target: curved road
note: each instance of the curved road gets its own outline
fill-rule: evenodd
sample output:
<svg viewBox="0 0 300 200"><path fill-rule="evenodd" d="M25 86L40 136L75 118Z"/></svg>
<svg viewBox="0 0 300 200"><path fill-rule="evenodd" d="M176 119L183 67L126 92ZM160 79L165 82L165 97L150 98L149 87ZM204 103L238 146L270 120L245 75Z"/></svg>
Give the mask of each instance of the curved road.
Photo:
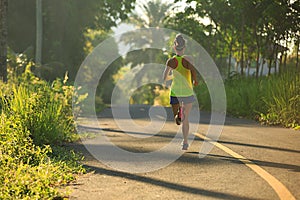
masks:
<svg viewBox="0 0 300 200"><path fill-rule="evenodd" d="M195 137L188 151L183 152L180 149L180 143L177 150L183 154L168 165L157 170L141 173L133 173L129 170L122 171L109 167L95 159L96 155L90 155L88 145L92 145L97 149L97 140L105 135L116 146L126 151L134 153L148 153L158 150L168 144L174 138L179 127L172 121L171 108L165 108L167 116L162 115L155 107L151 109L147 106L130 106L131 119L120 116L113 117L110 107L104 110L97 119L87 118L80 118L78 129L83 132L89 132L96 133L96 138L86 140L81 143L73 144L73 148L84 153L85 157L84 164L93 171L80 177L76 183L70 186L72 191L69 199L89 199L93 200L100 199L209 199L262 199L266 200L287 199L300 199L300 132L283 128L261 126L254 121L227 117L222 133L218 141L210 141L205 136L209 126L210 113L200 112L200 123L192 120L198 129L192 133ZM152 113L155 120L167 119L159 133L149 137L149 131L156 127L149 127L149 109ZM208 154L199 159L199 150L205 140L216 146ZM131 125L125 128L131 135L124 133L124 127L118 126L119 122ZM140 127L145 126L144 130L138 129L128 122L133 122ZM197 110L193 110L192 115L199 113ZM102 146L101 153L106 150ZM134 137L139 135L143 137ZM174 156L170 154L166 156Z"/></svg>

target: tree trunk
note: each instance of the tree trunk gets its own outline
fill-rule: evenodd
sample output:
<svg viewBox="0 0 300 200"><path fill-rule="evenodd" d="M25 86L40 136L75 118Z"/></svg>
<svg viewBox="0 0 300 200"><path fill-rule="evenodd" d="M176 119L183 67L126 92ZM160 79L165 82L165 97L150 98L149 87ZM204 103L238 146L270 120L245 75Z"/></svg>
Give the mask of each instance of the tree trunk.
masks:
<svg viewBox="0 0 300 200"><path fill-rule="evenodd" d="M213 58L216 63L217 59L217 57L218 51L217 53L218 49L218 37L217 39L216 35L214 35L213 50ZM216 24L215 30L217 33L217 26Z"/></svg>
<svg viewBox="0 0 300 200"><path fill-rule="evenodd" d="M232 41L230 42L229 51L229 56L228 71L228 78L230 76L231 70L231 66L232 52Z"/></svg>
<svg viewBox="0 0 300 200"><path fill-rule="evenodd" d="M258 79L259 75L259 70L260 62L259 64L260 54L260 48L258 43L257 45L257 53L256 57L257 55L256 60L256 79Z"/></svg>
<svg viewBox="0 0 300 200"><path fill-rule="evenodd" d="M43 29L42 24L42 0L36 0L36 49L35 60L37 68L37 74L40 78L41 74L41 69L40 69L42 62L42 33Z"/></svg>
<svg viewBox="0 0 300 200"><path fill-rule="evenodd" d="M269 61L268 68L268 76L270 76L271 75L271 71L273 58L271 57Z"/></svg>
<svg viewBox="0 0 300 200"><path fill-rule="evenodd" d="M274 69L275 69L274 73L277 74L277 63L278 53L278 49L276 48L275 52L274 65Z"/></svg>
<svg viewBox="0 0 300 200"><path fill-rule="evenodd" d="M296 49L297 47L296 52L296 69L299 69L299 45L300 41L298 40L300 40L300 36L298 34L297 38L297 42Z"/></svg>
<svg viewBox="0 0 300 200"><path fill-rule="evenodd" d="M280 55L279 70L279 74L283 73L282 72L282 64L283 56L283 52L281 52Z"/></svg>
<svg viewBox="0 0 300 200"><path fill-rule="evenodd" d="M244 29L245 25L244 24L244 15L242 15L242 28L241 43L241 74L243 77L244 71L244 31L245 33Z"/></svg>
<svg viewBox="0 0 300 200"><path fill-rule="evenodd" d="M250 75L250 70L251 64L251 60L249 57L246 62L247 74L248 78Z"/></svg>
<svg viewBox="0 0 300 200"><path fill-rule="evenodd" d="M255 32L256 46L256 72L255 76L257 80L259 76L259 68L260 62L259 64L260 54L260 44L259 35L257 33L257 29L255 25L254 28Z"/></svg>
<svg viewBox="0 0 300 200"><path fill-rule="evenodd" d="M3 82L7 82L7 16L8 4L8 0L0 0L0 78L1 78Z"/></svg>
<svg viewBox="0 0 300 200"><path fill-rule="evenodd" d="M262 78L264 71L264 65L266 62L264 58L262 59L261 68L260 75Z"/></svg>
<svg viewBox="0 0 300 200"><path fill-rule="evenodd" d="M286 71L287 69L286 70L287 66L287 51L284 51L284 56L283 67L283 71Z"/></svg>
<svg viewBox="0 0 300 200"><path fill-rule="evenodd" d="M287 65L287 52L285 49L284 54L284 71L288 70L286 69ZM284 46L288 47L288 39L286 39L286 45ZM286 38L288 38L287 36Z"/></svg>

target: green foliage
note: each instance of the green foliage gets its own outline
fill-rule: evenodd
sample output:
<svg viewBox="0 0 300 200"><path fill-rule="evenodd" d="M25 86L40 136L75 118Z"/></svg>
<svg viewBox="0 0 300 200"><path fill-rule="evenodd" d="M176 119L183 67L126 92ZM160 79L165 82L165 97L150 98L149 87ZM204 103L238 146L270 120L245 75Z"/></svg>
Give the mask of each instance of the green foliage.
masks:
<svg viewBox="0 0 300 200"><path fill-rule="evenodd" d="M12 114L20 117L22 125L29 130L36 144L51 144L58 143L62 141L68 141L71 136L71 134L75 132L72 109L72 101L73 87L65 85L59 78L50 85L48 83L37 78L28 70L19 78L19 84L11 84L10 88L11 88L10 92L2 95L7 97L2 102L3 112L8 115Z"/></svg>
<svg viewBox="0 0 300 200"><path fill-rule="evenodd" d="M267 108L267 111L260 114L260 118L259 118L262 123L278 125L283 125L286 127L290 127L294 128L300 125L300 115L299 117L300 109L300 78L297 72L293 73L291 71L280 76L276 76L265 81L266 93L266 97L262 98Z"/></svg>
<svg viewBox="0 0 300 200"><path fill-rule="evenodd" d="M7 116L2 112L0 120L0 164L1 168L0 173L0 199L47 199L60 196L56 186L63 185L75 179L74 173L81 173L85 171L78 162L81 158L73 154L67 157L66 156L66 150L60 149L60 152L53 154L50 146L45 146L41 147L34 145L29 131L23 125L21 117L17 115L11 115Z"/></svg>
<svg viewBox="0 0 300 200"><path fill-rule="evenodd" d="M157 95L155 91L155 88L158 86L155 84L146 84L136 89L132 95L130 101L130 103L135 104L142 104L153 105L155 100L155 98Z"/></svg>
<svg viewBox="0 0 300 200"><path fill-rule="evenodd" d="M172 2L163 2L160 0L155 0L153 1L147 1L142 3L136 4L136 11L131 14L128 21L133 24L140 28L157 27L163 27L165 24L168 15L170 15L175 8L174 3Z"/></svg>
<svg viewBox="0 0 300 200"><path fill-rule="evenodd" d="M64 185L75 179L77 173L83 173L84 169L79 162L83 157L58 145L65 141L70 141L78 139L75 133L72 109L72 97L74 88L66 85L67 75L64 81L57 79L51 84L39 79L30 72L31 62L26 67L25 72L20 76L11 76L7 84L0 83L0 199L50 199L64 195L59 192L57 187ZM85 97L78 97L79 100Z"/></svg>
<svg viewBox="0 0 300 200"><path fill-rule="evenodd" d="M259 120L261 123L269 125L278 125L295 128L299 127L300 123L300 78L298 73L287 72L280 75L276 75L259 78L261 79L247 78L243 77L237 74L226 80L225 85L227 100L227 112L232 115L238 117L245 117ZM200 104L204 110L210 110L210 99L208 90L204 85L200 83L200 89L196 89L196 93Z"/></svg>
<svg viewBox="0 0 300 200"><path fill-rule="evenodd" d="M57 0L43 1L43 34L42 64L46 64L44 71L42 74L44 79L53 80L57 77L68 71L72 81L75 78L76 72L85 57L84 50L85 41L84 32L88 29L100 30L107 33L111 27L115 26L118 21L126 19L129 12L133 7L134 0L108 0L104 1L92 0L88 0L84 1L80 0L65 1ZM9 0L8 19L8 46L18 53L24 52L28 48L32 48L34 53L36 30L36 0ZM34 59L34 54L31 54L30 59Z"/></svg>
<svg viewBox="0 0 300 200"><path fill-rule="evenodd" d="M210 96L208 89L205 83L206 82L204 82L200 80L198 86L194 87L194 91L198 101L200 109L210 110L211 109L211 105Z"/></svg>
<svg viewBox="0 0 300 200"><path fill-rule="evenodd" d="M234 58L240 65L242 75L248 62L256 61L262 58L266 59L270 62L279 57L278 54L287 55L287 49L293 44L290 42L299 40L298 33L300 23L299 18L299 5L298 1L252 0L205 0L187 0L185 9L170 17L167 22L167 27L172 28L188 35L201 44L211 56L216 61L220 58ZM216 63L222 72L229 72L222 75L229 75L232 63L225 64L216 62ZM287 62L283 61L284 68ZM181 2L181 0L175 0L175 2ZM257 72L257 76L261 73Z"/></svg>
<svg viewBox="0 0 300 200"><path fill-rule="evenodd" d="M236 75L230 79L226 81L225 86L226 93L227 97L227 109L229 113L235 116L249 117L250 118L255 116L259 112L264 112L265 107L261 99L263 94L264 88L264 84L262 80L255 80L252 78L244 78L239 75Z"/></svg>
<svg viewBox="0 0 300 200"><path fill-rule="evenodd" d="M167 88L162 88L158 86L157 85L154 91L155 93L154 105L165 106L167 107L170 106L170 90Z"/></svg>

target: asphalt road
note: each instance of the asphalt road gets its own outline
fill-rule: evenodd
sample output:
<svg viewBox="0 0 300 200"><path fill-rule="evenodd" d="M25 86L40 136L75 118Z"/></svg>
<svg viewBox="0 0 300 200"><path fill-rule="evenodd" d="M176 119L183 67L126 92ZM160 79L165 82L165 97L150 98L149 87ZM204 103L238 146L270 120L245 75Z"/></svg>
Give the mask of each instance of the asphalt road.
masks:
<svg viewBox="0 0 300 200"><path fill-rule="evenodd" d="M141 105L130 107L129 112L130 118L121 112L123 108L118 108L114 116L110 108L106 109L97 118L80 118L78 122L78 130L82 132L91 132L96 134L95 138L85 140L72 146L77 150L83 152L86 158L83 163L93 172L79 177L77 183L70 186L71 192L70 199L89 199L93 200L100 199L210 199L264 199L268 200L285 199L300 199L300 132L285 128L261 126L254 121L227 117L220 136L217 141L211 141L205 137L209 129L214 126L221 126L221 124L210 124L211 115L194 109L191 115L191 144L189 150L183 152L180 146L181 136L180 127L173 122L171 108L165 108L166 113L162 112L161 108L153 108ZM214 145L211 151L204 155L201 149L204 143ZM200 114L200 119L193 117ZM169 144L170 148L163 149ZM149 117L149 111L153 121ZM108 143L103 141L108 139Z"/></svg>

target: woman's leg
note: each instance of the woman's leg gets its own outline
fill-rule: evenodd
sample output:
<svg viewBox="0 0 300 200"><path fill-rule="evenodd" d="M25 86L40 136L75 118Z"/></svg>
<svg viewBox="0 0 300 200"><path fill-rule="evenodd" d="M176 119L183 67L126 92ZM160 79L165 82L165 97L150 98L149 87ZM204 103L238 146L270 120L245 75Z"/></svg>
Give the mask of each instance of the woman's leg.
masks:
<svg viewBox="0 0 300 200"><path fill-rule="evenodd" d="M179 102L177 98L177 97L170 96L170 103L172 107L173 114L174 120L175 118L175 117L177 114L179 107Z"/></svg>
<svg viewBox="0 0 300 200"><path fill-rule="evenodd" d="M172 104L173 115L174 117L174 119L177 114L179 107L179 103L177 104Z"/></svg>
<svg viewBox="0 0 300 200"><path fill-rule="evenodd" d="M184 138L183 143L186 144L188 143L189 125L189 114L191 110L192 106L192 103L187 103L189 104L184 104L184 116L185 116L182 124L183 140Z"/></svg>

